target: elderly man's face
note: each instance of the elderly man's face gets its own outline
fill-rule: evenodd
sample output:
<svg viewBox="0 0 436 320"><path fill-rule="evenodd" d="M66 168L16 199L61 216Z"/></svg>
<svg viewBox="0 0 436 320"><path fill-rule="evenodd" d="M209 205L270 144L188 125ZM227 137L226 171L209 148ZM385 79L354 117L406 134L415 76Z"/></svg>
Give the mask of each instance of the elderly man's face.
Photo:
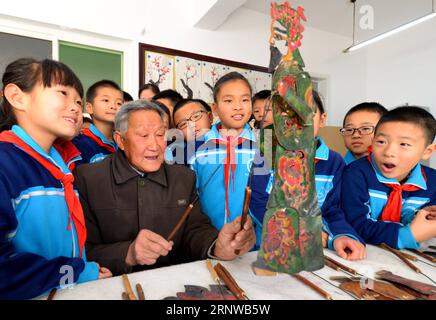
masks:
<svg viewBox="0 0 436 320"><path fill-rule="evenodd" d="M120 133L116 133L115 138L118 145L124 152L130 164L140 171L145 172L153 172L159 170L160 167L164 160L164 152L166 147L165 132L165 126L159 114L155 111L141 110L140 111L136 111L131 114L128 123L128 129L123 138Z"/></svg>

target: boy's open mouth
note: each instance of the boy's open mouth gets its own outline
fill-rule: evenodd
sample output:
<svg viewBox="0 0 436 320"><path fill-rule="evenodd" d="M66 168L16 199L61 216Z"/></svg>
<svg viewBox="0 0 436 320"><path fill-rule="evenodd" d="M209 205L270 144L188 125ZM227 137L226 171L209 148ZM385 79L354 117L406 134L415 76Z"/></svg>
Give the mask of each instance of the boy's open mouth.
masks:
<svg viewBox="0 0 436 320"><path fill-rule="evenodd" d="M390 172L394 170L396 166L395 164L391 163L382 163L381 166L382 164L383 171L388 172Z"/></svg>

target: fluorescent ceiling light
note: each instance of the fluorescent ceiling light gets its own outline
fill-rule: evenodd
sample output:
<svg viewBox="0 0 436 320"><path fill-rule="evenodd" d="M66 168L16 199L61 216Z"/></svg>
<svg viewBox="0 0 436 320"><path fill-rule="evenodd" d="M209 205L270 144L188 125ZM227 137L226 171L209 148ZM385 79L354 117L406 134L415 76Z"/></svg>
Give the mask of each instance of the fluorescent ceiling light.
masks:
<svg viewBox="0 0 436 320"><path fill-rule="evenodd" d="M362 42L357 44L353 44L353 45L343 50L343 53L351 52L366 46L383 39L397 33L407 29L414 26L418 24L426 21L432 18L436 17L436 12L433 11L433 12L426 15L422 17L405 24L402 25L396 28L381 34Z"/></svg>

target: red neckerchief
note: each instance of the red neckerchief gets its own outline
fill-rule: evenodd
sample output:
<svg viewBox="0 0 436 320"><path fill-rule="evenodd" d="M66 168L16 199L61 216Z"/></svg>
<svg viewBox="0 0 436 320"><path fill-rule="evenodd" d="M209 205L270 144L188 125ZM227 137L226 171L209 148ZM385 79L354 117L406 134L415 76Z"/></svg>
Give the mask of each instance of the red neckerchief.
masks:
<svg viewBox="0 0 436 320"><path fill-rule="evenodd" d="M54 178L61 181L63 185L65 197L69 212L69 217L68 230L71 230L71 219L72 219L76 228L79 244L80 256L82 256L83 249L86 239L87 233L83 211L79 200L75 193L73 184L74 178L72 174L64 174L58 167L38 153L11 131L3 131L0 135L0 141L11 143L19 147L38 162L52 174ZM56 142L52 145L60 154L67 164L76 156L80 155L80 153L71 142L67 141ZM71 163L69 167L71 171L74 167L74 163Z"/></svg>
<svg viewBox="0 0 436 320"><path fill-rule="evenodd" d="M224 164L224 172L225 194L225 208L226 216L230 219L229 203L228 198L229 185L230 173L232 178L232 185L234 188L234 173L236 169L236 162L235 147L243 143L246 139L239 137L231 137L227 137L225 142L219 139L212 139L215 143L226 146L226 158ZM219 131L221 127L217 127L218 131Z"/></svg>
<svg viewBox="0 0 436 320"><path fill-rule="evenodd" d="M382 183L392 189L389 195L389 197L386 205L382 212L381 219L382 221L401 222L402 198L402 191L416 191L422 188L410 184L406 184ZM368 149L368 154L367 158L375 171L374 165L371 160L371 151L372 153L371 146ZM427 180L424 172L422 169L423 178L424 176L425 181Z"/></svg>
<svg viewBox="0 0 436 320"><path fill-rule="evenodd" d="M105 143L88 128L84 128L81 133L86 136L90 138L94 141L100 146L106 149L112 153L115 153L116 150L110 145L109 145Z"/></svg>

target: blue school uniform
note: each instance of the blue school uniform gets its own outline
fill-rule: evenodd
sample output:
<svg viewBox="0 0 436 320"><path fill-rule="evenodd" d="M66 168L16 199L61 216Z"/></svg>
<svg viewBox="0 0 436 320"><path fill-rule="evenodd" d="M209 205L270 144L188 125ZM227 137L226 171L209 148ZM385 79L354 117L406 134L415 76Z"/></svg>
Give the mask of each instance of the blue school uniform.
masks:
<svg viewBox="0 0 436 320"><path fill-rule="evenodd" d="M101 145L100 145L90 137L86 135L80 134L72 140L73 143L76 147L81 153L82 159L77 162L77 165L88 163L96 163L101 161L111 154L118 148L115 142L109 141L92 123L89 128L90 133L94 136L94 138L99 140Z"/></svg>
<svg viewBox="0 0 436 320"><path fill-rule="evenodd" d="M226 213L226 192L224 176L224 164L227 154L226 140L220 136L219 131L220 124L215 124L211 130L204 135L204 141L195 146L195 151L188 161L191 168L196 174L197 178L196 182L197 190L200 200L202 211L209 216L214 227L220 231L224 224L232 221L241 215L243 209L244 193L248 180L252 163L256 150L256 142L252 131L248 125L246 124L239 137L245 140L240 144L235 147L235 170L230 173L228 192L228 201L229 217ZM223 144L217 142L219 139Z"/></svg>
<svg viewBox="0 0 436 320"><path fill-rule="evenodd" d="M343 159L337 152L330 150L321 138L317 138L318 142L315 158L317 162L315 166L315 181L318 204L322 213L323 229L328 235L328 240L327 244L330 249L333 249L333 243L335 239L341 236L347 236L363 243L363 240L345 219L345 215L340 207L340 198L341 178L345 165ZM257 222L262 223L266 210L267 201L273 186L274 176L274 171L270 169L267 174L259 172L253 176L252 183L252 198L250 204L250 210L255 217ZM263 167L263 160L255 161Z"/></svg>
<svg viewBox="0 0 436 320"><path fill-rule="evenodd" d="M344 157L345 164L348 165L356 160L357 160L351 152L350 150L347 150L347 152Z"/></svg>
<svg viewBox="0 0 436 320"><path fill-rule="evenodd" d="M342 207L349 222L363 239L368 243L375 244L385 243L392 247L400 249L407 248L418 248L420 244L415 241L410 228L410 223L413 219L417 211L424 207L436 204L436 170L417 164L410 174L405 183L420 187L417 191L402 191L402 209L400 215L400 222L380 221L381 215L388 201L391 189L383 183L389 183L400 184L396 179L389 179L383 176L374 163L373 155L370 155L371 162L365 157L354 162L344 170L342 184Z"/></svg>
<svg viewBox="0 0 436 320"><path fill-rule="evenodd" d="M35 159L14 144L6 142L0 142L0 280L0 299L26 299L35 297L63 284L62 279L68 279L74 282L84 282L98 279L99 270L95 262L87 262L84 248L81 259L79 251L78 238L73 220L69 231L68 228L70 216L61 181L54 178L52 174ZM54 164L66 174L71 174L63 159L57 150L53 146L47 154L20 126L13 126L11 131L39 154ZM80 156L71 160L70 163L79 160Z"/></svg>

